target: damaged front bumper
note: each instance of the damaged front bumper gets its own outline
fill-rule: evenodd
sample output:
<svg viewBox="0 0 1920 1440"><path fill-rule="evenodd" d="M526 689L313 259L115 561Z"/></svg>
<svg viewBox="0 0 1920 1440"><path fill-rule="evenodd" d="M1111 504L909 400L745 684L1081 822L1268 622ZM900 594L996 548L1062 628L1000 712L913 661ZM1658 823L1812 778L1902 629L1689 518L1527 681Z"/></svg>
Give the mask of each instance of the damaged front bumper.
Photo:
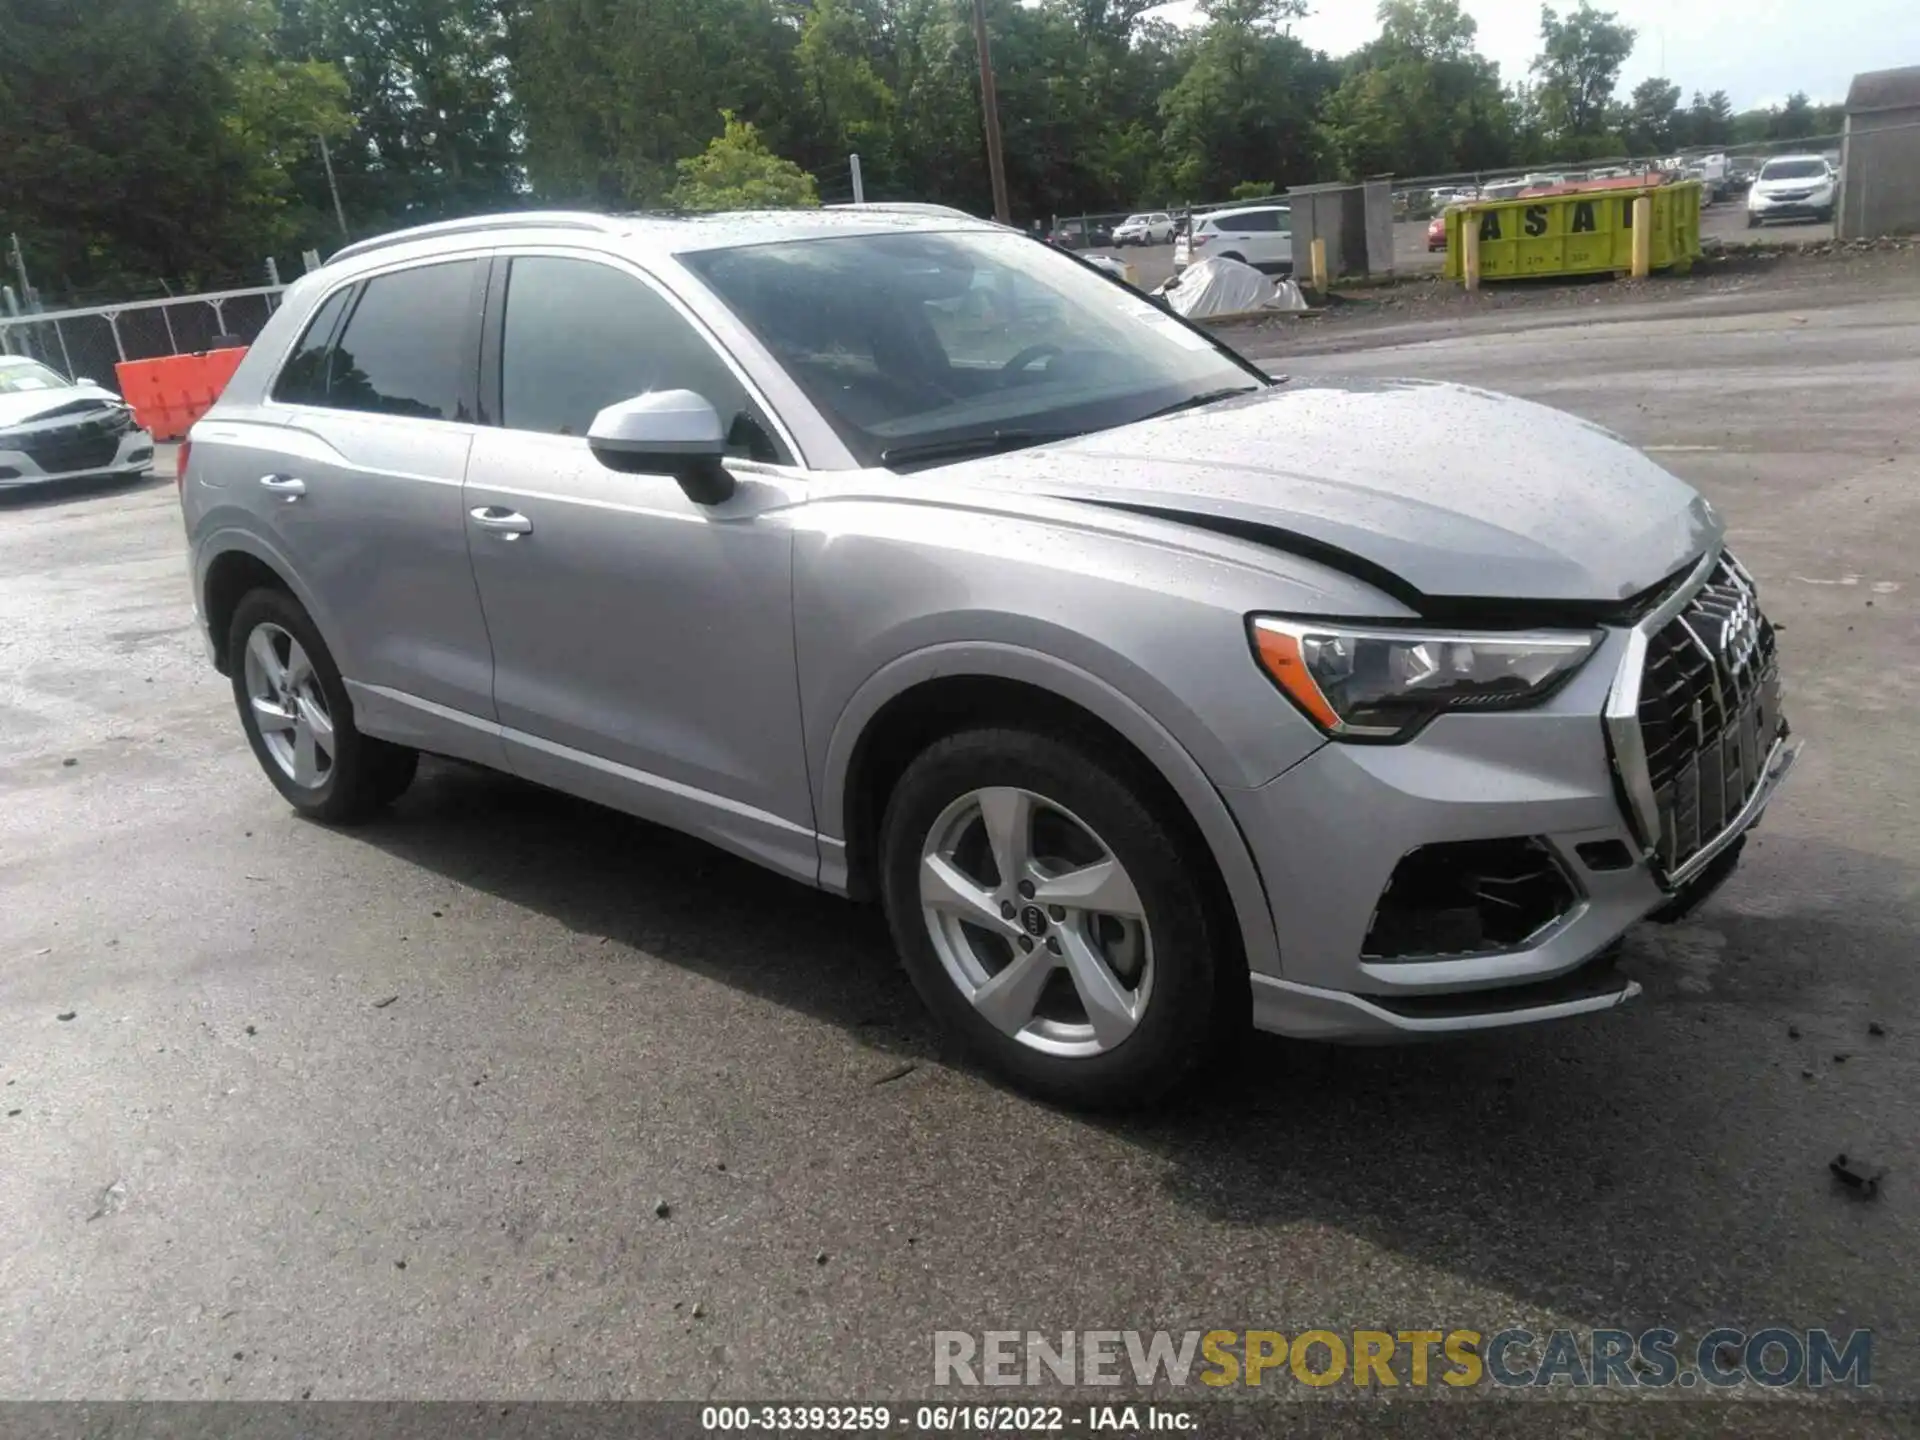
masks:
<svg viewBox="0 0 1920 1440"><path fill-rule="evenodd" d="M1620 935L1642 918L1679 919L1720 886L1799 752L1781 717L1771 630L1754 601L1752 582L1730 557L1712 554L1633 628L1612 630L1594 660L1546 705L1525 712L1444 716L1403 746L1328 745L1266 786L1227 794L1262 874L1278 941L1282 973L1252 976L1255 1026L1296 1037L1379 1040L1528 1024L1612 1008L1640 989L1614 967Z"/></svg>

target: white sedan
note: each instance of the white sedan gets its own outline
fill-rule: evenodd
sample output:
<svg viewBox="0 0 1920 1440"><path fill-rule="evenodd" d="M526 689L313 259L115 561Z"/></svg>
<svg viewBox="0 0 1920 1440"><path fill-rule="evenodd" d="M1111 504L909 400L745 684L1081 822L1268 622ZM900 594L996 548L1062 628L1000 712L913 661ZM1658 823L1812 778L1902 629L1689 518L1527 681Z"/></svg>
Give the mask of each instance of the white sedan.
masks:
<svg viewBox="0 0 1920 1440"><path fill-rule="evenodd" d="M130 410L117 395L85 379L70 380L40 362L23 357L0 355L0 489L57 480L140 475L152 469L154 448L151 436L137 426Z"/></svg>

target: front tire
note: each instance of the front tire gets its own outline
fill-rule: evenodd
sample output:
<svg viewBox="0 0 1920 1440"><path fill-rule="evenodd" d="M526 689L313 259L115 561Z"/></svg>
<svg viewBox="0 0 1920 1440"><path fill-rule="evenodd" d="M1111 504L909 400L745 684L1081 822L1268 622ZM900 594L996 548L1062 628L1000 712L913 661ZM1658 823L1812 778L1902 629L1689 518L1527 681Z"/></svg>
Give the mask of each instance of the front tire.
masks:
<svg viewBox="0 0 1920 1440"><path fill-rule="evenodd" d="M1209 1052L1213 1036L1245 1020L1244 979L1236 986L1238 956L1221 937L1192 855L1200 842L1186 819L1127 766L1093 745L1019 729L981 729L937 741L908 766L890 798L881 833L882 890L893 938L916 989L941 1025L992 1069L1040 1097L1075 1106L1118 1109L1148 1103L1178 1084Z"/></svg>
<svg viewBox="0 0 1920 1440"><path fill-rule="evenodd" d="M263 588L248 593L236 607L229 631L227 652L235 701L250 745L266 776L297 811L323 822L348 824L366 820L404 792L414 777L418 752L360 734L354 725L352 706L339 670L311 618L293 597L280 589Z"/></svg>

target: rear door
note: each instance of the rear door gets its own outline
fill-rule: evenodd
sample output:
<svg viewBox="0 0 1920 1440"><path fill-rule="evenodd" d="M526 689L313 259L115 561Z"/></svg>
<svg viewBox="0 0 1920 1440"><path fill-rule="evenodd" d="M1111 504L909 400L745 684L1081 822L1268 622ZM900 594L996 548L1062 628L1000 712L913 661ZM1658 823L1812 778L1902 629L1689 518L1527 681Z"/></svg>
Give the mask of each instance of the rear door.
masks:
<svg viewBox="0 0 1920 1440"><path fill-rule="evenodd" d="M485 293L486 259L470 256L395 267L344 287L323 302L274 383L269 404L284 413L281 450L270 472L245 480L278 545L324 612L320 620L354 699L357 723L370 733L497 764L502 756L492 729L492 658L467 551L461 488L476 427L479 316Z"/></svg>

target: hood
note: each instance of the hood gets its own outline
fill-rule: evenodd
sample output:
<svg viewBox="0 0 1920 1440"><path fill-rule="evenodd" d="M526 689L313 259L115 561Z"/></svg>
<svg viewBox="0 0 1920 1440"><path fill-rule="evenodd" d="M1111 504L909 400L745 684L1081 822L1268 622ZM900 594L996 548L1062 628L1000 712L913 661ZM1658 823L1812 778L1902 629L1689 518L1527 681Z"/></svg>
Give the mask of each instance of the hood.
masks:
<svg viewBox="0 0 1920 1440"><path fill-rule="evenodd" d="M121 404L120 397L95 385L79 385L14 393L0 393L0 429L57 417L53 413L71 409L75 414Z"/></svg>
<svg viewBox="0 0 1920 1440"><path fill-rule="evenodd" d="M1703 497L1608 431L1564 412L1484 390L1427 382L1295 382L1221 404L940 470L939 479L983 489L1024 492L1147 513L1272 544L1341 567L1415 605L1426 598L1617 603L1653 588L1698 556L1721 533L1720 523Z"/></svg>

